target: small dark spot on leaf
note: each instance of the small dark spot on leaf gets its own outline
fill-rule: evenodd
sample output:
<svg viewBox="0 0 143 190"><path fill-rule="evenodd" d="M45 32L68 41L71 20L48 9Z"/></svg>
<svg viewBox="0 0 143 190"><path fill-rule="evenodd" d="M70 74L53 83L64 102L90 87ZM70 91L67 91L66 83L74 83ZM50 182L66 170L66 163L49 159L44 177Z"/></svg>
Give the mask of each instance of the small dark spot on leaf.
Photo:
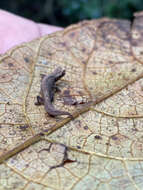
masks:
<svg viewBox="0 0 143 190"><path fill-rule="evenodd" d="M142 52L141 50L140 55L143 55L143 51Z"/></svg>
<svg viewBox="0 0 143 190"><path fill-rule="evenodd" d="M128 85L127 87L125 87L126 90L130 90L129 89Z"/></svg>
<svg viewBox="0 0 143 190"><path fill-rule="evenodd" d="M14 130L13 132L9 132L9 135L15 135L16 133ZM9 117L9 119L10 119L10 118Z"/></svg>
<svg viewBox="0 0 143 190"><path fill-rule="evenodd" d="M107 146L111 146L111 144L110 143L106 143Z"/></svg>
<svg viewBox="0 0 143 190"><path fill-rule="evenodd" d="M29 58L28 57L24 57L25 62L28 63L29 62Z"/></svg>
<svg viewBox="0 0 143 190"><path fill-rule="evenodd" d="M84 129L87 130L88 130L88 126L84 126Z"/></svg>
<svg viewBox="0 0 143 190"><path fill-rule="evenodd" d="M81 147L79 146L76 147L79 149L81 149Z"/></svg>
<svg viewBox="0 0 143 190"><path fill-rule="evenodd" d="M7 144L7 140L4 139L2 142L3 144ZM7 151L7 150L6 149L6 151Z"/></svg>
<svg viewBox="0 0 143 190"><path fill-rule="evenodd" d="M44 132L48 132L49 130L50 129L45 129ZM48 124L47 122L46 124Z"/></svg>
<svg viewBox="0 0 143 190"><path fill-rule="evenodd" d="M83 96L83 92L82 91L78 91L79 95Z"/></svg>
<svg viewBox="0 0 143 190"><path fill-rule="evenodd" d="M86 50L85 48L82 48L82 49L83 54Z"/></svg>
<svg viewBox="0 0 143 190"><path fill-rule="evenodd" d="M81 62L84 64L86 64L86 62L84 61Z"/></svg>
<svg viewBox="0 0 143 190"><path fill-rule="evenodd" d="M67 43L63 42L59 44L64 47L67 45L65 44Z"/></svg>
<svg viewBox="0 0 143 190"><path fill-rule="evenodd" d="M15 161L16 160L18 160L14 157L12 157L14 158L9 161L13 164Z"/></svg>
<svg viewBox="0 0 143 190"><path fill-rule="evenodd" d="M52 56L52 53L48 52L48 54L47 52L48 56Z"/></svg>
<svg viewBox="0 0 143 190"><path fill-rule="evenodd" d="M18 127L23 131L24 131L30 126L26 125L22 125Z"/></svg>
<svg viewBox="0 0 143 190"><path fill-rule="evenodd" d="M8 66L11 67L13 66L13 63L8 63Z"/></svg>
<svg viewBox="0 0 143 190"><path fill-rule="evenodd" d="M38 135L42 136L46 135L42 132Z"/></svg>
<svg viewBox="0 0 143 190"><path fill-rule="evenodd" d="M95 71L91 72L95 75L98 73Z"/></svg>
<svg viewBox="0 0 143 190"><path fill-rule="evenodd" d="M7 75L3 74L2 73L1 78L5 79L3 78L6 78L6 76Z"/></svg>
<svg viewBox="0 0 143 190"><path fill-rule="evenodd" d="M64 159L63 165L68 164L75 162L77 161L74 160L66 159L65 161Z"/></svg>
<svg viewBox="0 0 143 190"><path fill-rule="evenodd" d="M112 64L113 64L113 61L110 61L107 63Z"/></svg>
<svg viewBox="0 0 143 190"><path fill-rule="evenodd" d="M136 68L134 68L130 71L132 72L136 72Z"/></svg>
<svg viewBox="0 0 143 190"><path fill-rule="evenodd" d="M101 136L97 135L93 137L96 139L101 140L103 138Z"/></svg>
<svg viewBox="0 0 143 190"><path fill-rule="evenodd" d="M118 137L114 135L110 137L113 139L111 140L118 140Z"/></svg>
<svg viewBox="0 0 143 190"><path fill-rule="evenodd" d="M138 129L136 128L132 128L132 131L138 131Z"/></svg>
<svg viewBox="0 0 143 190"><path fill-rule="evenodd" d="M47 121L42 123L45 125L49 124L48 123Z"/></svg>

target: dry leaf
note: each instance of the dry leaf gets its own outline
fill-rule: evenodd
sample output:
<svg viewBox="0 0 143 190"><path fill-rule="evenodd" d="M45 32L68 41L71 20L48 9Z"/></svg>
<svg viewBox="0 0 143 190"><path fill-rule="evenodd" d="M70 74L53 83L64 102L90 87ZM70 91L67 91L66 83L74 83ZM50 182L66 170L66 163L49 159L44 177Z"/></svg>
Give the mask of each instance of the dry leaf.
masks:
<svg viewBox="0 0 143 190"><path fill-rule="evenodd" d="M0 163L0 189L53 190L87 190L91 189L98 190L129 190L142 189L143 185L143 85L143 37L143 14L138 12L132 24L128 21L103 18L98 20L86 21L71 26L63 30L28 43L23 44L12 49L0 59ZM66 69L66 74L58 83L62 92L56 93L54 104L56 108L73 113L74 119L64 116L54 118L50 117L46 114L43 106L36 106L34 103L40 90L41 75L50 73L59 66ZM77 104L71 105L73 101Z"/></svg>

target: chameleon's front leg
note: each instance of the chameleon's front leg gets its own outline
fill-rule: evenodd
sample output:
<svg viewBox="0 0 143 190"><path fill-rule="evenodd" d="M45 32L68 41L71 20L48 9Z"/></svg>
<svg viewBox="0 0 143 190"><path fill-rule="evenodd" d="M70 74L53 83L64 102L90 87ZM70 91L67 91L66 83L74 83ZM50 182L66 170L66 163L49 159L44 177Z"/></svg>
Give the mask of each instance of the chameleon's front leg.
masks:
<svg viewBox="0 0 143 190"><path fill-rule="evenodd" d="M37 102L35 102L35 105L44 105L44 99L42 97L38 96L37 97Z"/></svg>

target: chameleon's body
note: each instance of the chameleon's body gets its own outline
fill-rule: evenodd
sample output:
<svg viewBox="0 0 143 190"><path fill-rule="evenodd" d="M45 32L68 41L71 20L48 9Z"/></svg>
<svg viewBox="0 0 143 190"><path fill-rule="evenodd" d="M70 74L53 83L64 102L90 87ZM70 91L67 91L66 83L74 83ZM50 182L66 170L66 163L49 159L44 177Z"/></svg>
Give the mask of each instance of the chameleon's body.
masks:
<svg viewBox="0 0 143 190"><path fill-rule="evenodd" d="M64 70L60 67L58 67L54 72L49 75L42 76L44 77L43 78L41 84L41 89L40 94L41 92L41 97L39 96L37 96L37 103L34 104L39 105L45 104L44 105L45 109L47 113L51 116L65 115L69 115L71 118L72 116L69 112L58 110L55 109L52 103L54 98L54 95L56 87L55 85L56 81L57 81L62 77L65 75L65 70Z"/></svg>

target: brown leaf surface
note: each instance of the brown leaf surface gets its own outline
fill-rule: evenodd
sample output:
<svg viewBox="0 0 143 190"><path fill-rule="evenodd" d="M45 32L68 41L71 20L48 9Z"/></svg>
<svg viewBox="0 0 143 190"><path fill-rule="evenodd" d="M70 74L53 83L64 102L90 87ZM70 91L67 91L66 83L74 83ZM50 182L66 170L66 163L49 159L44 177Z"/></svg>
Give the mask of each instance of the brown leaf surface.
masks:
<svg viewBox="0 0 143 190"><path fill-rule="evenodd" d="M133 23L125 20L118 20L105 18L91 21L85 21L67 28L66 29L25 44L18 46L11 50L0 59L0 164L0 189L53 190L87 190L91 189L98 190L123 190L141 190L143 186L143 86L143 37L143 13L136 13ZM58 83L62 92L56 94L54 104L56 108L72 113L75 119L71 120L67 115L55 118L50 117L46 114L43 106L39 106L33 105L40 90L41 74L49 74L59 66L66 69L66 74ZM78 103L75 105L68 105L73 100Z"/></svg>

